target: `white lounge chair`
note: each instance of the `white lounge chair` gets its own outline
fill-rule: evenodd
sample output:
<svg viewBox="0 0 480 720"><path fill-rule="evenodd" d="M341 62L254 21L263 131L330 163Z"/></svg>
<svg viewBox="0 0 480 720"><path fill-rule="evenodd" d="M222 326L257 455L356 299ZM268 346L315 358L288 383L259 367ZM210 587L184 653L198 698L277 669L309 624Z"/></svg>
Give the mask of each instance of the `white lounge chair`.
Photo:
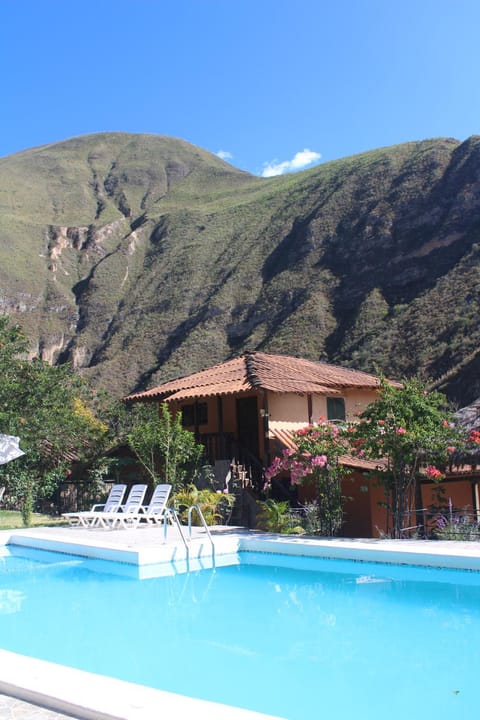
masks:
<svg viewBox="0 0 480 720"><path fill-rule="evenodd" d="M132 527L137 528L142 521L146 524L160 524L171 517L167 504L172 488L171 484L161 484L156 486L153 493L149 504L141 507L136 513L131 513L125 516L123 523L123 527Z"/></svg>
<svg viewBox="0 0 480 720"><path fill-rule="evenodd" d="M66 518L70 525L76 526L91 527L100 524L100 517L117 511L121 505L126 489L126 484L117 484L112 486L107 499L104 504L96 504L92 506L91 510L76 512L62 513L62 517Z"/></svg>
<svg viewBox="0 0 480 720"><path fill-rule="evenodd" d="M130 490L125 504L120 505L116 511L112 512L103 512L98 514L98 518L99 522L103 527L107 527L113 529L118 526L123 527L127 527L129 517L138 513L142 507L147 489L147 484L135 484Z"/></svg>

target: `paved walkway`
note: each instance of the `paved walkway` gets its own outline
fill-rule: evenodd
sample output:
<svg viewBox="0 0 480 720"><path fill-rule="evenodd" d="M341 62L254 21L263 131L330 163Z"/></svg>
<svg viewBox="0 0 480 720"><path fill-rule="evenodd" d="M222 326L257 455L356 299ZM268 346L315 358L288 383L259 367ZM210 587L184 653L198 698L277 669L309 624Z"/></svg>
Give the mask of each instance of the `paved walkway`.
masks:
<svg viewBox="0 0 480 720"><path fill-rule="evenodd" d="M21 701L15 698L0 694L0 718L3 720L64 720L71 719L73 716L61 714L32 704Z"/></svg>

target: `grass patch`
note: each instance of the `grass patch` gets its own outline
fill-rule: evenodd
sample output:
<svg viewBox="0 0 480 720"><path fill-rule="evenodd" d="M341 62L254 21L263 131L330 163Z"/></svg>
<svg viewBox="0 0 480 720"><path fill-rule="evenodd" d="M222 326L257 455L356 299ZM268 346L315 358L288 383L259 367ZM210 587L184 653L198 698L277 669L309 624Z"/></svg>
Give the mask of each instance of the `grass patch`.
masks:
<svg viewBox="0 0 480 720"><path fill-rule="evenodd" d="M19 529L24 528L21 513L17 511L4 510L0 510L0 530ZM66 525L65 519L44 514L37 513L33 513L32 518L31 527L50 526Z"/></svg>

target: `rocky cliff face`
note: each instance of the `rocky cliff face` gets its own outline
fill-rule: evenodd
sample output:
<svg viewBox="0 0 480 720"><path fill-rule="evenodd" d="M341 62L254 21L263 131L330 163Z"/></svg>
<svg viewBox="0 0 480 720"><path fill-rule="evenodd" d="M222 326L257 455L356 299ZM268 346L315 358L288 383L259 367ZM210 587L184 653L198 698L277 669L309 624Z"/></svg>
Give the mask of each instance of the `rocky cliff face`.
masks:
<svg viewBox="0 0 480 720"><path fill-rule="evenodd" d="M53 362L70 362L94 382L120 394L221 361L248 348L303 355L400 377L418 372L433 380L459 404L467 404L480 395L478 367L479 328L480 138L474 137L462 143L449 139L411 143L332 162L296 175L267 179L255 178L180 140L146 135L100 134L32 150L0 160L0 311L14 315L24 326L32 341L32 351Z"/></svg>

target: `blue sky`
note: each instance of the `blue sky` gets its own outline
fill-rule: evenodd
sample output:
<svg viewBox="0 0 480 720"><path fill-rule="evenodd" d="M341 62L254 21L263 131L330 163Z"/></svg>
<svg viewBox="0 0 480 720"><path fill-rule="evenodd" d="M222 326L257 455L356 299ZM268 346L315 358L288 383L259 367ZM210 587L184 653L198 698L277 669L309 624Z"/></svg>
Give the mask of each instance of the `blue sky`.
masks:
<svg viewBox="0 0 480 720"><path fill-rule="evenodd" d="M259 175L286 172L383 146L434 137L455 137L461 140L480 132L480 93L477 85L480 67L480 2L473 0L0 0L0 57L2 70L0 128L0 156L79 135L103 131L145 132L178 137L227 158L235 166Z"/></svg>

